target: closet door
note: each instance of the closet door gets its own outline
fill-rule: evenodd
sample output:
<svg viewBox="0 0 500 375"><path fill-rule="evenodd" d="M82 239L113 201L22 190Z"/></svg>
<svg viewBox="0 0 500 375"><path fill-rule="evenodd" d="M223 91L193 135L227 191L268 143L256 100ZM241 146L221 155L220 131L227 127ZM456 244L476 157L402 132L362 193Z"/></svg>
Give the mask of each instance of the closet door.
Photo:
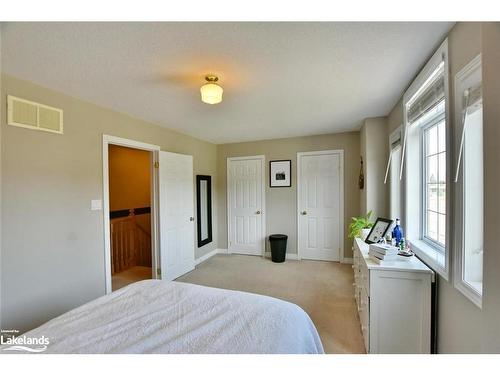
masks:
<svg viewBox="0 0 500 375"><path fill-rule="evenodd" d="M262 256L264 253L265 233L264 214L264 156L251 156L249 157L229 158L227 164L228 198L228 221L229 245L228 249L230 253Z"/></svg>
<svg viewBox="0 0 500 375"><path fill-rule="evenodd" d="M194 255L194 213L193 160L193 156L159 151L159 229L161 280L173 280L194 269L195 262Z"/></svg>
<svg viewBox="0 0 500 375"><path fill-rule="evenodd" d="M298 228L299 244L298 253L300 258L329 261L339 261L340 257L343 238L343 185L342 181L343 169L343 156L342 151L323 151L298 153Z"/></svg>

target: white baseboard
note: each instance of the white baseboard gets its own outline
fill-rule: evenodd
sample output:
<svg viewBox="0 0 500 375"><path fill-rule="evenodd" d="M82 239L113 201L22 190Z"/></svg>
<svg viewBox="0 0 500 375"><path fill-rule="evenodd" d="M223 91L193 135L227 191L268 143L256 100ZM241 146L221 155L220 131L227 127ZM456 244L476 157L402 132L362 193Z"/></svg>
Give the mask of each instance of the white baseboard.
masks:
<svg viewBox="0 0 500 375"><path fill-rule="evenodd" d="M216 255L217 254L227 254L227 249L215 249L204 255L199 258L195 259L195 265L197 265L203 262Z"/></svg>
<svg viewBox="0 0 500 375"><path fill-rule="evenodd" d="M228 254L228 250L226 249L214 249L208 253L196 259L195 260L195 265L198 265L203 262L218 254ZM286 254L286 259L293 260L298 260L297 254ZM266 252L264 257L271 258L271 252Z"/></svg>
<svg viewBox="0 0 500 375"><path fill-rule="evenodd" d="M286 259L293 260L298 260L297 254L288 254L287 252L286 257ZM271 252L266 252L265 255L266 258L271 258Z"/></svg>
<svg viewBox="0 0 500 375"><path fill-rule="evenodd" d="M353 258L343 258L343 261L342 259L341 263L348 264L353 264Z"/></svg>

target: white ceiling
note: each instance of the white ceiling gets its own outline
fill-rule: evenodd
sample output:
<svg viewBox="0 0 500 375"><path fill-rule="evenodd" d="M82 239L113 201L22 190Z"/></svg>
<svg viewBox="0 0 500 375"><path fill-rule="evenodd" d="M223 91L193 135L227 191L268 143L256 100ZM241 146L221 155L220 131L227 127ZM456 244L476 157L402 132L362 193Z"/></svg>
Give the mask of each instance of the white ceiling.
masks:
<svg viewBox="0 0 500 375"><path fill-rule="evenodd" d="M2 26L2 70L6 73L127 114L215 143L223 143L339 132L359 129L363 118L387 115L419 69L452 27L453 23L7 23ZM224 90L224 100L220 105L211 106L200 102L199 89L206 73L216 73Z"/></svg>

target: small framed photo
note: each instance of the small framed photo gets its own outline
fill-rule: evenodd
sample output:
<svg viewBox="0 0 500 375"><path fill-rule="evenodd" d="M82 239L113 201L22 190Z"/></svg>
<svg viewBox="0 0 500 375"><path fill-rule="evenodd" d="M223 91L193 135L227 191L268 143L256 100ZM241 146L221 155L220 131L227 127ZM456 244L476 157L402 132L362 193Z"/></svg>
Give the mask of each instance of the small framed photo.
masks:
<svg viewBox="0 0 500 375"><path fill-rule="evenodd" d="M381 218L377 218L377 219L365 241L367 244L377 243L382 239L383 239L386 233L390 227L393 221L389 219Z"/></svg>
<svg viewBox="0 0 500 375"><path fill-rule="evenodd" d="M277 160L275 161L270 161L269 174L270 172L270 187L291 187L291 160Z"/></svg>

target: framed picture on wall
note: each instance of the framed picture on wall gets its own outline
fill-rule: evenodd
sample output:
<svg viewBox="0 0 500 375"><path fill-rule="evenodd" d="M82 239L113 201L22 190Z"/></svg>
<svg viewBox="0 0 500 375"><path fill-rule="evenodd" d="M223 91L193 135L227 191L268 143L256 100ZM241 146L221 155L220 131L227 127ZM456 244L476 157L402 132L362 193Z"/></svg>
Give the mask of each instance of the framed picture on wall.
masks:
<svg viewBox="0 0 500 375"><path fill-rule="evenodd" d="M270 161L269 174L270 172L270 187L291 187L291 160L276 160L274 161Z"/></svg>

